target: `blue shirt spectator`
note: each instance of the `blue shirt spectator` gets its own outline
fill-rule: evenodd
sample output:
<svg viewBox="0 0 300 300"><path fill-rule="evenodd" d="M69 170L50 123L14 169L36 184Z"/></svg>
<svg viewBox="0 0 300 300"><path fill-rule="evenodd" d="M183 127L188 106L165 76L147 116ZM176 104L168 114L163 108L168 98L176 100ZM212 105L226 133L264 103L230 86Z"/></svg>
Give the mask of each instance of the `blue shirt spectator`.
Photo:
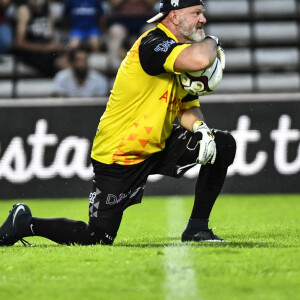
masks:
<svg viewBox="0 0 300 300"><path fill-rule="evenodd" d="M78 47L82 41L88 41L90 46L93 51L99 51L100 47L100 39L101 33L99 29L100 25L100 20L103 13L103 9L101 0L66 0L64 10L64 15L68 16L71 25L70 32L68 37L71 48Z"/></svg>
<svg viewBox="0 0 300 300"><path fill-rule="evenodd" d="M11 4L11 0L0 0L0 54L3 53L7 52L12 46L13 40L13 36L12 29L9 18L9 8Z"/></svg>

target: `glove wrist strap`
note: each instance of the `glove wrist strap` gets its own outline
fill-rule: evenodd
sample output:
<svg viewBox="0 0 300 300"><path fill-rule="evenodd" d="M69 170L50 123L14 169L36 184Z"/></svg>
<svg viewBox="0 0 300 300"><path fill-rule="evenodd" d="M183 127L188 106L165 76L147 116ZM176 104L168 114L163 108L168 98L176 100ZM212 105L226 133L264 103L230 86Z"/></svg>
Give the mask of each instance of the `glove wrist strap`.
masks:
<svg viewBox="0 0 300 300"><path fill-rule="evenodd" d="M198 129L200 127L207 127L205 123L201 121L197 120L193 125L193 132L195 133Z"/></svg>

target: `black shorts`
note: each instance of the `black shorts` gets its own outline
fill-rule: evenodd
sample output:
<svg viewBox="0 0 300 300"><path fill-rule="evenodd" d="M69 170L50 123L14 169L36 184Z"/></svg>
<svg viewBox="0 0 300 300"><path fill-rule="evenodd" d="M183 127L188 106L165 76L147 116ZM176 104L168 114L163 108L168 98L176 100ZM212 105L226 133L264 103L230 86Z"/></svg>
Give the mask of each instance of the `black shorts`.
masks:
<svg viewBox="0 0 300 300"><path fill-rule="evenodd" d="M147 179L150 174L159 174L179 178L188 170L192 167L196 165L196 161L199 151L199 137L180 126L174 125L171 135L167 140L165 149L160 152L154 154L141 163L133 165L123 165L115 164L107 165L94 160L92 162L94 169L93 189L89 198L90 203L89 210L89 222L114 238L118 230L122 217L123 211L131 205L136 204L141 202ZM213 130L217 141L218 131Z"/></svg>
<svg viewBox="0 0 300 300"><path fill-rule="evenodd" d="M166 146L164 150L153 155L139 164L123 166L125 165L114 164L108 165L92 160L94 170L93 189L89 198L89 222L115 237L121 221L123 212L128 206L141 202L148 176L152 174L158 174L165 175L177 178L181 177L187 170L196 165L196 159L198 155L199 149L187 150L193 148L186 145L194 144L192 133L180 126L174 125L171 135L166 142Z"/></svg>

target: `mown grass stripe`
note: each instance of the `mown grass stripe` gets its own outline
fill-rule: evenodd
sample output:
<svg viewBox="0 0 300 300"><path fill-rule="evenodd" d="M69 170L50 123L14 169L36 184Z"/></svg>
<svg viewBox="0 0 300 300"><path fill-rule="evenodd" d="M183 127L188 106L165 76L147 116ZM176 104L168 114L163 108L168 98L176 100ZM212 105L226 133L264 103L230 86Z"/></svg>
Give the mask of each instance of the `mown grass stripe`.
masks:
<svg viewBox="0 0 300 300"><path fill-rule="evenodd" d="M166 200L166 215L168 220L169 232L168 237L171 242L165 249L164 261L165 273L165 300L182 299L200 299L193 262L190 256L190 249L189 244L183 244L180 240L181 234L187 221L185 210L183 203L183 198L179 197L173 197Z"/></svg>

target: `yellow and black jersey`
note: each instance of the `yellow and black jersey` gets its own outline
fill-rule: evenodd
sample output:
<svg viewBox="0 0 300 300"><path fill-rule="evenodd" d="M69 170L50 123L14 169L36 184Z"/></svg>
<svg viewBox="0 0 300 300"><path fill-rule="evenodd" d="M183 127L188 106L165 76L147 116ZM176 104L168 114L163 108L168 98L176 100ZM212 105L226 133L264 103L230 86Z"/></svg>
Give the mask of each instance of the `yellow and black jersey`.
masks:
<svg viewBox="0 0 300 300"><path fill-rule="evenodd" d="M156 152L161 151L165 146L165 142L172 130L172 124L180 109L187 109L193 107L199 107L198 97L187 94L177 82L174 67L175 60L183 50L191 45L179 43L175 36L162 24L158 24L158 26L142 35L135 43L120 66L105 112L101 118L93 144L91 157L100 162L107 164L115 163L125 165L137 164Z"/></svg>

